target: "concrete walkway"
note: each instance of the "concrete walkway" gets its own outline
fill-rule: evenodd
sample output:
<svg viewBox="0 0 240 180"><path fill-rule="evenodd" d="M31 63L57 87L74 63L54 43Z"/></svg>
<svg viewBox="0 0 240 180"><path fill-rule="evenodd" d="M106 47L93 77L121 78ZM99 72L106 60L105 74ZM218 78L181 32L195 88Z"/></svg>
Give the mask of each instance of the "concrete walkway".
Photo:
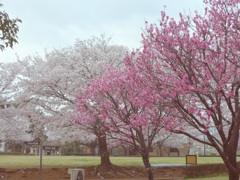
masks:
<svg viewBox="0 0 240 180"><path fill-rule="evenodd" d="M162 178L154 178L154 180L183 180L183 177L164 177ZM148 180L148 178L132 178L130 179L105 179L108 180ZM84 179L87 180L100 180L98 179Z"/></svg>

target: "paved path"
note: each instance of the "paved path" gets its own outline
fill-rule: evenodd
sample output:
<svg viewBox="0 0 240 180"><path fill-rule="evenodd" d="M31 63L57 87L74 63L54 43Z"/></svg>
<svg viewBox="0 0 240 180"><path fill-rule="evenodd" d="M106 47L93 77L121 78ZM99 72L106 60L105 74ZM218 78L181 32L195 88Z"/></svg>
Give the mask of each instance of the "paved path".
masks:
<svg viewBox="0 0 240 180"><path fill-rule="evenodd" d="M162 178L154 178L154 180L183 180L183 177L164 177ZM148 180L148 178L132 178L130 179L118 179L121 180ZM85 179L88 180L100 180L98 179ZM119 180L117 179L105 179L108 180Z"/></svg>

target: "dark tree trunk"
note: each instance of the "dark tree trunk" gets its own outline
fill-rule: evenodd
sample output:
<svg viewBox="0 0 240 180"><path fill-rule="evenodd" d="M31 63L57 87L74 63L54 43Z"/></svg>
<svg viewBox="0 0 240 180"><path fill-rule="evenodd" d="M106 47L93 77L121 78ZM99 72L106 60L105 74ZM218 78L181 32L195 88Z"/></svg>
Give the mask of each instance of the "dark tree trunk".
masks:
<svg viewBox="0 0 240 180"><path fill-rule="evenodd" d="M237 161L236 152L236 148L232 147L230 142L230 144L227 146L226 151L225 153L227 157L227 160L224 161L228 169L229 179L230 180L239 180L239 171Z"/></svg>
<svg viewBox="0 0 240 180"><path fill-rule="evenodd" d="M16 151L16 144L17 143L13 142L11 144L11 149L14 154Z"/></svg>
<svg viewBox="0 0 240 180"><path fill-rule="evenodd" d="M104 166L111 166L110 158L108 149L107 145L106 136L104 135L98 137L99 150L99 154L101 158L101 164L99 165Z"/></svg>
<svg viewBox="0 0 240 180"><path fill-rule="evenodd" d="M149 180L153 180L154 179L152 170L151 165L149 161L149 154L148 153L144 153L143 155L142 153L142 157L144 165L147 171L148 177Z"/></svg>
<svg viewBox="0 0 240 180"><path fill-rule="evenodd" d="M237 121L232 129L231 134L230 140L228 142L224 148L224 150L223 152L225 156L223 158L225 164L228 169L229 179L230 180L239 180L239 172L240 172L238 167L237 160L237 152L239 136L239 121Z"/></svg>
<svg viewBox="0 0 240 180"><path fill-rule="evenodd" d="M162 157L163 156L163 152L162 147L163 149L163 143L158 143L158 150L159 148L158 152L160 152L156 155Z"/></svg>
<svg viewBox="0 0 240 180"><path fill-rule="evenodd" d="M229 176L229 180L239 180L239 174L233 171L229 170L228 172Z"/></svg>
<svg viewBox="0 0 240 180"><path fill-rule="evenodd" d="M228 169L229 179L230 180L239 180L239 171L237 162L236 153L234 149L228 149L226 153L228 158L226 161L228 162L226 162L224 161Z"/></svg>

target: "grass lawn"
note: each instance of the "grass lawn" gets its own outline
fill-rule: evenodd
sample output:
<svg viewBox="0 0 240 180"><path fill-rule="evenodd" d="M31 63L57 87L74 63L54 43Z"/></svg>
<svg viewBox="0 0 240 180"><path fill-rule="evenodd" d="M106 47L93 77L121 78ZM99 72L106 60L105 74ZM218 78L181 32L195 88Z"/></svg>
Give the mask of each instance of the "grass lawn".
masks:
<svg viewBox="0 0 240 180"><path fill-rule="evenodd" d="M208 177L196 178L192 178L188 179L188 178L185 180L224 180L228 179L228 174L220 174L222 175Z"/></svg>
<svg viewBox="0 0 240 180"><path fill-rule="evenodd" d="M43 156L43 167L72 167L87 166L98 165L100 162L100 158L97 156ZM4 155L0 155L0 167L39 167L40 161L40 156L16 156ZM111 157L111 162L116 165L123 166L143 166L141 157ZM151 164L185 164L185 157L151 157L150 160ZM224 163L220 157L197 157L198 164L220 163ZM224 180L228 179L228 174L222 174L215 177L190 178L186 180ZM236 160L240 161L240 157Z"/></svg>
<svg viewBox="0 0 240 180"><path fill-rule="evenodd" d="M56 166L54 167L62 166L68 166L72 167L77 166L85 166L98 165L100 162L100 158L97 156L43 156L43 166ZM1 155L0 158L0 167L35 167L39 166L40 159L39 156L9 156ZM111 157L111 162L116 165L123 166L141 166L143 165L141 157ZM185 164L185 157L151 157L150 160L151 164ZM218 157L198 157L198 164L220 163L224 162Z"/></svg>

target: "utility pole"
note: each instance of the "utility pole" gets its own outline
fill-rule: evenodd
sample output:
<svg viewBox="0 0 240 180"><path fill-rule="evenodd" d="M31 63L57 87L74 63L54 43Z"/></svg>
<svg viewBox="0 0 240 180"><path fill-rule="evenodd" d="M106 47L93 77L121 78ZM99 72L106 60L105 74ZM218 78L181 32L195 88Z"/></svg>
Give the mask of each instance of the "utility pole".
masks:
<svg viewBox="0 0 240 180"><path fill-rule="evenodd" d="M205 138L205 134L204 136L204 156L206 156L206 149Z"/></svg>

